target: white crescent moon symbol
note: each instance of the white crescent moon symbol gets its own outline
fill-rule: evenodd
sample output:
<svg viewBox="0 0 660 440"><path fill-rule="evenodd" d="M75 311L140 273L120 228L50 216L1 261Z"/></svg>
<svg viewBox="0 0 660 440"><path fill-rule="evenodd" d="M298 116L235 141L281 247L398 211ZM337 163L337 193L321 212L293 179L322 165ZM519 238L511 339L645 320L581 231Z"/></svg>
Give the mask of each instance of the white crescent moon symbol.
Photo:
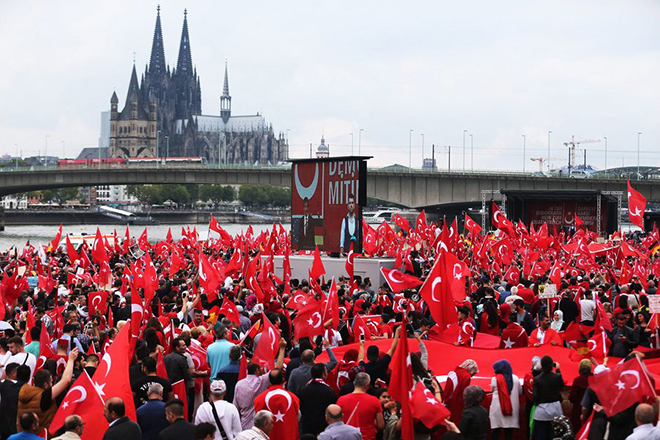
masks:
<svg viewBox="0 0 660 440"><path fill-rule="evenodd" d="M285 411L285 412L289 410L292 404L292 402L291 398L288 393L283 390L279 389L275 389L267 393L266 397L265 398L265 403L266 405L269 409L270 411L269 401L271 398L277 395L281 395L285 397L287 401L287 407Z"/></svg>
<svg viewBox="0 0 660 440"><path fill-rule="evenodd" d="M397 281L398 274L397 276L393 275L396 273L399 274L401 273L395 270L393 270L388 273L388 280L393 283L396 284L402 284L403 282L403 280L401 276Z"/></svg>
<svg viewBox="0 0 660 440"><path fill-rule="evenodd" d="M301 199L311 199L315 193L317 187L318 181L318 162L315 166L315 171L314 178L310 186L306 187L300 182L298 171L299 171L299 165L295 164L295 170L294 174L296 189L298 194Z"/></svg>
<svg viewBox="0 0 660 440"><path fill-rule="evenodd" d="M569 225L573 224L574 222L574 216L573 218L569 215L570 213L564 217L564 222Z"/></svg>
<svg viewBox="0 0 660 440"><path fill-rule="evenodd" d="M454 234L454 231L453 226L449 228L450 233L449 235L450 239Z"/></svg>
<svg viewBox="0 0 660 440"><path fill-rule="evenodd" d="M638 208L635 208L634 212L631 212L630 215L636 217L641 217L641 215L642 211Z"/></svg>
<svg viewBox="0 0 660 440"><path fill-rule="evenodd" d="M322 322L322 318L320 314L317 312L315 312L312 316L312 318L316 317L318 318L318 322L317 323L313 325L313 329L314 328L320 327Z"/></svg>
<svg viewBox="0 0 660 440"><path fill-rule="evenodd" d="M621 379L624 375L630 375L635 377L636 378L636 382L634 386L629 389L635 389L639 387L641 381L639 372L635 370L626 370L622 372L621 373L619 378Z"/></svg>
<svg viewBox="0 0 660 440"><path fill-rule="evenodd" d="M76 403L81 402L85 400L87 396L87 391L81 386L76 386L72 388L71 389L68 394L71 395L75 390L79 390L81 394L80 398L76 400L74 400L70 403Z"/></svg>
<svg viewBox="0 0 660 440"><path fill-rule="evenodd" d="M598 343L594 340L588 340L588 347L590 351L592 351L596 348L597 344Z"/></svg>
<svg viewBox="0 0 660 440"><path fill-rule="evenodd" d="M107 352L103 355L102 360L103 361L105 361L107 365L105 375L105 377L107 377L109 372L110 372L112 364L112 360L109 354Z"/></svg>
<svg viewBox="0 0 660 440"><path fill-rule="evenodd" d="M92 305L93 305L98 309L97 301L99 305L101 302L101 296L99 295L97 295L93 297L92 301Z"/></svg>
<svg viewBox="0 0 660 440"><path fill-rule="evenodd" d="M201 363L200 359L196 356L192 356L192 359L195 366L195 369L197 369L201 367Z"/></svg>
<svg viewBox="0 0 660 440"><path fill-rule="evenodd" d="M501 224L500 223L500 221L498 219L498 214L501 215L501 212L498 210L494 212L493 217L494 220L497 225Z"/></svg>
<svg viewBox="0 0 660 440"><path fill-rule="evenodd" d="M277 341L276 340L276 336L272 327L269 327L268 330L268 335L271 341L271 348L275 348L274 347Z"/></svg>
<svg viewBox="0 0 660 440"><path fill-rule="evenodd" d="M455 263L453 269L453 274L456 279L460 279L460 278L462 275L461 265L459 263ZM457 270L458 268L458 272Z"/></svg>
<svg viewBox="0 0 660 440"><path fill-rule="evenodd" d="M440 300L436 298L434 292L435 292L435 288L437 284L441 283L441 277L438 277L432 282L431 287L431 296L432 300L437 301L435 302L440 302Z"/></svg>

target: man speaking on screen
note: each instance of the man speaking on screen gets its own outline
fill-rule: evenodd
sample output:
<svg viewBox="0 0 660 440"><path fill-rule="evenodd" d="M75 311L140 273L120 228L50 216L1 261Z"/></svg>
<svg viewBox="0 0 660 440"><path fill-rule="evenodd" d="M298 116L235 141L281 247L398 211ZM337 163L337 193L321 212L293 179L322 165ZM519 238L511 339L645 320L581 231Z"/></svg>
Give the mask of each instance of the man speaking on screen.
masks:
<svg viewBox="0 0 660 440"><path fill-rule="evenodd" d="M357 214L354 194L350 194L348 197L348 203L347 205L348 211L347 215L343 218L341 226L340 247L340 253L343 254L350 249L352 244L355 253L361 253L362 241L362 227L361 220Z"/></svg>

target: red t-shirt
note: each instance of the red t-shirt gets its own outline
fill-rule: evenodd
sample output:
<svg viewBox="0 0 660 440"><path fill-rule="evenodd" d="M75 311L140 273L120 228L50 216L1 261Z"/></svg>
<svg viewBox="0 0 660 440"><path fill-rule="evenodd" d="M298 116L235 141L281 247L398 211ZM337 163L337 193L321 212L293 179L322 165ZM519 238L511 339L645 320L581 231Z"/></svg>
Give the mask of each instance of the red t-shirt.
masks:
<svg viewBox="0 0 660 440"><path fill-rule="evenodd" d="M286 390L281 386L272 386L256 397L254 403L255 413L261 410L267 410L274 414L274 423L269 438L274 440L287 439L298 439L299 435L298 424L299 400L297 396Z"/></svg>
<svg viewBox="0 0 660 440"><path fill-rule="evenodd" d="M364 393L352 393L343 396L338 399L337 403L342 409L344 423L359 428L364 440L375 440L376 436L376 415L383 411L380 402L375 396Z"/></svg>

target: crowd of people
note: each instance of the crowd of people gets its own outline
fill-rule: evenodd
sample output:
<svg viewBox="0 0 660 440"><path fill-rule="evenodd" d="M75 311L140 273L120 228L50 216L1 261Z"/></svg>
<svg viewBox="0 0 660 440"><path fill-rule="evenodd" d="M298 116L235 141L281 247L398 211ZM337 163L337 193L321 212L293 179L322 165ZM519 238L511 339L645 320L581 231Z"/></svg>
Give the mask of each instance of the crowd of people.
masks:
<svg viewBox="0 0 660 440"><path fill-rule="evenodd" d="M94 438L130 440L209 439L407 439L411 401L393 398L393 358L404 339L412 340L409 361L413 387L422 383L430 404L446 410L444 419L430 424L428 416L411 419L415 439L556 438L557 434L575 435L582 429L588 439L657 438L652 406L638 402L618 414L605 414L600 397L589 387L591 376L607 373L618 360L652 356L658 343L655 316L651 314L649 297L655 295L659 270L653 250L658 243L657 232L618 238L611 248L620 268L644 264L644 272L635 270L627 279L609 263L609 254L597 255L590 266L583 268L570 257L557 280L550 260L544 271L531 274L526 256L518 249L513 252L514 277L508 270L494 269L497 255L487 254L491 270L473 262L479 251L468 235L444 246L470 264L463 301L455 301L455 334L439 327L418 286L399 291L387 283L374 286L370 280L346 274L335 279L293 279L285 273L280 279L269 266L275 253L289 254L288 234L274 230L258 247L183 239L150 244L142 239L113 244L97 240L89 249L54 246L22 252L13 248L1 256L4 325L0 332L0 438L13 440L47 438L67 439ZM123 328L135 326L136 310L140 309L128 370L132 399L105 395L102 414L108 424L104 432L85 432L89 421L77 414L59 415L81 382L93 377ZM479 346L480 338L498 338L501 361L481 366L467 355L462 363L430 371L428 341L440 339L457 351ZM425 283L441 254L437 246L423 251L410 247L401 262L401 270ZM580 374L571 384L563 380L560 365L542 351L543 346L564 347L574 353ZM528 371L515 373L509 360L520 347L541 347ZM209 270L222 275L214 292L207 291ZM476 375L492 378L483 387L472 383ZM620 255L623 242L641 255ZM556 296L543 295L550 284L556 289ZM316 305L308 321L308 303ZM267 241L271 252L263 252Z"/></svg>

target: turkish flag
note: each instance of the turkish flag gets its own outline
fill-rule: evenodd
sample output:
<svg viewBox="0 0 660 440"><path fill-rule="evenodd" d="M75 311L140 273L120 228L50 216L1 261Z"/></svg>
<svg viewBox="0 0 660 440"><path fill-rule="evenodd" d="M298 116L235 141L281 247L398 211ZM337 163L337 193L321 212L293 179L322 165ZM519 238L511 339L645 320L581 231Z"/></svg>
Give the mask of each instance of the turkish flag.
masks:
<svg viewBox="0 0 660 440"><path fill-rule="evenodd" d="M559 289L561 285L562 277L562 267L561 263L559 259L557 259L554 264L551 270L549 277L553 284L557 285L557 289Z"/></svg>
<svg viewBox="0 0 660 440"><path fill-rule="evenodd" d="M188 405L187 392L185 383L185 379L180 380L171 384L174 397L179 399L183 402L184 416L187 422L188 420ZM167 378L167 376L164 377Z"/></svg>
<svg viewBox="0 0 660 440"><path fill-rule="evenodd" d="M475 236L480 234L482 230L481 226L477 223L466 213L465 216L465 220L464 224L466 229L467 229L472 236Z"/></svg>
<svg viewBox="0 0 660 440"><path fill-rule="evenodd" d="M222 305L217 313L224 315L233 322L238 325L240 324L240 316L235 304L231 301L225 295Z"/></svg>
<svg viewBox="0 0 660 440"><path fill-rule="evenodd" d="M96 311L100 311L101 315L105 315L107 309L107 305L108 291L97 291L89 294L88 299L88 310L89 316L95 315Z"/></svg>
<svg viewBox="0 0 660 440"><path fill-rule="evenodd" d="M513 225L502 213L495 202L493 200L492 205L492 224L497 228L503 231L508 233L510 235L515 235L511 233L516 230Z"/></svg>
<svg viewBox="0 0 660 440"><path fill-rule="evenodd" d="M403 217L398 214L395 214L394 217L395 224L400 228L405 231L408 232L411 228L409 223L407 219Z"/></svg>
<svg viewBox="0 0 660 440"><path fill-rule="evenodd" d="M422 284L422 281L418 278L414 276L405 274L395 269L388 269L384 267L381 267L381 272L385 278L388 284L394 293L398 293L404 290L414 288Z"/></svg>
<svg viewBox="0 0 660 440"><path fill-rule="evenodd" d="M300 405L299 400L297 396L278 385L279 386L272 386L262 393L257 396L254 401L254 409L256 413L262 410L269 410L273 415L273 428L269 434L269 438L274 440L283 439L299 439L299 430L298 417Z"/></svg>
<svg viewBox="0 0 660 440"><path fill-rule="evenodd" d="M365 334L365 340L371 340L371 332L365 322L361 315L355 315L353 319L352 333L354 342L357 342L361 334Z"/></svg>
<svg viewBox="0 0 660 440"><path fill-rule="evenodd" d="M576 440L588 440L589 438L590 430L593 419L595 412L596 411L592 411L589 417L584 423L576 435Z"/></svg>
<svg viewBox="0 0 660 440"><path fill-rule="evenodd" d="M56 431L63 426L66 417L75 414L81 416L86 423L84 433L81 438L84 440L100 439L108 427L108 423L103 415L104 403L87 372L83 370L81 374L66 394L55 415L50 425L49 430L51 434L55 434Z"/></svg>
<svg viewBox="0 0 660 440"><path fill-rule="evenodd" d="M168 375L163 356L162 352L159 348L157 351L157 357L156 374L160 377L164 378L168 378Z"/></svg>
<svg viewBox="0 0 660 440"><path fill-rule="evenodd" d="M234 251L230 260L225 269L225 274L228 276L237 275L240 270L242 270L243 260L240 249L239 247L236 247Z"/></svg>
<svg viewBox="0 0 660 440"><path fill-rule="evenodd" d="M292 310L298 310L308 305L311 301L315 301L312 297L305 293L301 290L298 290L289 300L286 305L286 307Z"/></svg>
<svg viewBox="0 0 660 440"><path fill-rule="evenodd" d="M102 236L98 227L97 228L96 235L92 250L92 256L97 264L101 265L100 264L108 259L104 241Z"/></svg>
<svg viewBox="0 0 660 440"><path fill-rule="evenodd" d="M172 250L171 254L170 267L170 274L176 274L181 268L185 267L181 258L178 251L173 247Z"/></svg>
<svg viewBox="0 0 660 440"><path fill-rule="evenodd" d="M217 293L216 291L221 282L216 271L209 262L204 253L199 253L199 277L200 287L202 287L210 303L217 298Z"/></svg>
<svg viewBox="0 0 660 440"><path fill-rule="evenodd" d="M426 280L422 286L419 293L427 304L433 318L441 329L443 330L450 324L458 322L458 318L454 302L453 294L451 289L452 283L450 280L452 267L447 270L446 258L444 258L446 252L442 252L437 259L428 275Z"/></svg>
<svg viewBox="0 0 660 440"><path fill-rule="evenodd" d="M338 294L335 280L333 277L330 290L327 298L322 301L322 306L323 312L322 317L324 324L329 320L332 320L331 328L338 329L339 323L339 309Z"/></svg>
<svg viewBox="0 0 660 440"><path fill-rule="evenodd" d="M210 219L209 229L219 234L222 242L224 243L228 241L231 242L232 238L232 236L225 231L219 224L213 215Z"/></svg>
<svg viewBox="0 0 660 440"><path fill-rule="evenodd" d="M142 250L146 252L148 252L148 251L150 247L148 241L147 229L146 226L142 233L138 239L138 247Z"/></svg>
<svg viewBox="0 0 660 440"><path fill-rule="evenodd" d="M430 390L424 386L423 382L419 381L414 389L410 403L411 411L414 418L421 421L427 428L431 429L438 425L445 425L445 419L451 415L449 410L439 401L438 401Z"/></svg>
<svg viewBox="0 0 660 440"><path fill-rule="evenodd" d="M324 330L322 317L319 311L319 304L317 301L313 301L308 305L300 309L293 321L295 339L299 340L301 338L306 336L312 338L315 336L323 334Z"/></svg>
<svg viewBox="0 0 660 440"><path fill-rule="evenodd" d="M260 339L254 351L252 362L267 367L267 370L272 370L274 367L274 360L279 350L280 334L280 330L272 324L268 318L262 313L263 328Z"/></svg>
<svg viewBox="0 0 660 440"><path fill-rule="evenodd" d="M510 266L504 275L504 279L516 286L519 284L520 272L516 264Z"/></svg>
<svg viewBox="0 0 660 440"><path fill-rule="evenodd" d="M499 241L492 245L491 249L494 254L494 259L497 263L501 265L508 265L512 264L514 256L511 241L505 238Z"/></svg>
<svg viewBox="0 0 660 440"><path fill-rule="evenodd" d="M400 339L395 351L392 357L390 365L392 371L389 389L390 394L392 398L401 404L402 415L401 436L405 439L414 439L414 423L410 405L406 404L410 399L413 386L412 368L410 358L410 354L408 346L408 340L406 336L407 317L404 314L404 318L401 324L403 335Z"/></svg>
<svg viewBox="0 0 660 440"><path fill-rule="evenodd" d="M628 198L629 218L631 222L639 227L644 230L643 218L646 207L647 201L645 197L641 193L631 187L630 181L628 181Z"/></svg>
<svg viewBox="0 0 660 440"><path fill-rule="evenodd" d="M317 245L315 248L312 267L310 273L310 278L316 280L326 273L323 263L321 259L320 252Z"/></svg>
<svg viewBox="0 0 660 440"><path fill-rule="evenodd" d="M426 220L425 210L422 210L418 216L416 220L416 224L415 229L417 233L424 237L428 228L427 219Z"/></svg>
<svg viewBox="0 0 660 440"><path fill-rule="evenodd" d="M137 291L131 297L131 321L130 325L131 329L131 337L136 340L139 337L142 324L142 320L144 313L144 305L141 298Z"/></svg>
<svg viewBox="0 0 660 440"><path fill-rule="evenodd" d="M584 223L578 216L576 212L575 214L575 225L577 229L580 229L583 223Z"/></svg>
<svg viewBox="0 0 660 440"><path fill-rule="evenodd" d="M354 257L353 244L351 241L350 249L347 255L345 266L345 269L350 278L351 283L354 277Z"/></svg>
<svg viewBox="0 0 660 440"><path fill-rule="evenodd" d="M56 355L56 351L52 347L52 341L46 329L46 325L41 325L40 341L39 339L40 345L39 344L40 349L39 356L37 360L35 371L43 368L46 361Z"/></svg>
<svg viewBox="0 0 660 440"><path fill-rule="evenodd" d="M598 397L605 412L609 416L616 414L645 399L655 396L654 388L645 368L636 356L634 358L617 365L609 371L589 377L589 385Z"/></svg>
<svg viewBox="0 0 660 440"><path fill-rule="evenodd" d="M66 245L67 253L69 260L70 264L72 265L76 264L76 261L78 261L80 257L72 244L68 236L66 236Z"/></svg>
<svg viewBox="0 0 660 440"><path fill-rule="evenodd" d="M129 379L129 369L130 361L133 356L133 350L129 340L130 332L130 325L124 325L105 353L92 379L94 385L102 399L106 400L112 397L118 397L122 399L125 405L125 413L131 420L136 421L136 415L133 397Z"/></svg>
<svg viewBox="0 0 660 440"><path fill-rule="evenodd" d="M207 351L200 343L193 339L191 339L191 343L188 349L193 361L194 366L195 370L200 371L206 371L210 369L207 360Z"/></svg>
<svg viewBox="0 0 660 440"><path fill-rule="evenodd" d="M61 238L63 230L62 229L62 224L60 224L59 229L54 239L52 240L51 245L52 249L55 250L58 248Z"/></svg>
<svg viewBox="0 0 660 440"><path fill-rule="evenodd" d="M499 348L504 349L526 347L528 346L528 337L523 327L515 323L511 323L502 331L501 340Z"/></svg>

